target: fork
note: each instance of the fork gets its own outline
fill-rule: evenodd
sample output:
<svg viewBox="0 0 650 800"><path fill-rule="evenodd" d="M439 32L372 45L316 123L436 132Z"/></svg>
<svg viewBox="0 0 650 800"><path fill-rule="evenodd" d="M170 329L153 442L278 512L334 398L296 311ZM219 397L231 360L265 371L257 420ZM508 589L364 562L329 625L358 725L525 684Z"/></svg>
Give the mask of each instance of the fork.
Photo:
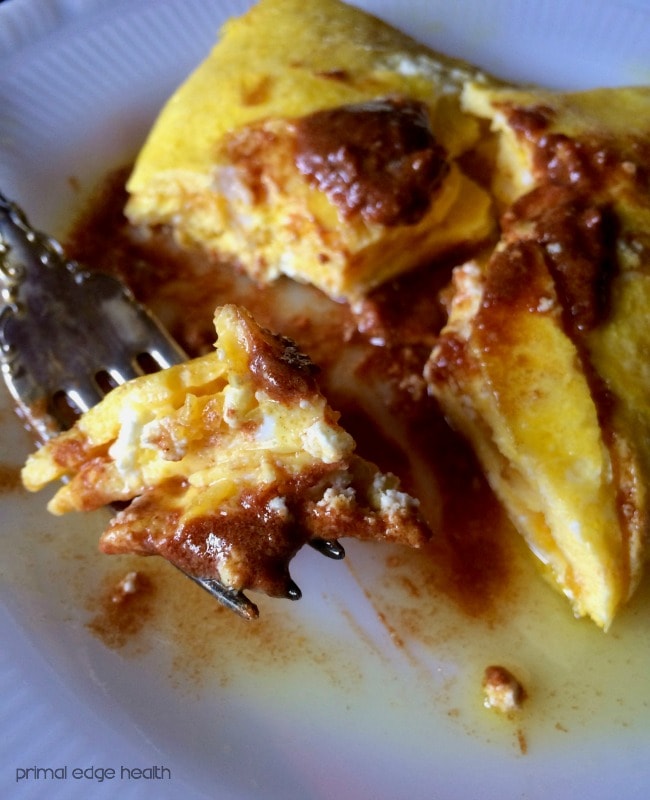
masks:
<svg viewBox="0 0 650 800"><path fill-rule="evenodd" d="M189 358L158 320L136 300L130 290L114 276L84 269L80 264L67 258L58 240L32 228L21 208L0 193L0 368L19 415L42 443L71 425L76 418L101 400L112 388L144 373L167 368ZM184 573L226 607L247 619L259 617L258 607L242 591L226 586L216 579L206 579ZM336 560L344 557L344 549L337 540L313 539L308 544L321 553ZM287 598L297 599L302 595L299 587L291 581L287 589Z"/></svg>

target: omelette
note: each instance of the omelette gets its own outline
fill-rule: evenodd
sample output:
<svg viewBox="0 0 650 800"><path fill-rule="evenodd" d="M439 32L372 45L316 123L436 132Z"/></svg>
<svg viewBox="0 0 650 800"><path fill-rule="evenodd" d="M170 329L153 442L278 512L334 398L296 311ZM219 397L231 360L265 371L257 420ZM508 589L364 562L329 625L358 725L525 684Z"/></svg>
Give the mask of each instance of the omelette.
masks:
<svg viewBox="0 0 650 800"><path fill-rule="evenodd" d="M420 518L417 501L400 490L397 479L356 455L354 439L337 423L338 416L328 405L317 387L314 366L291 341L262 329L245 309L228 304L215 312L216 349L211 353L155 373L143 375L116 388L64 432L30 456L22 472L24 485L33 492L56 480L65 479L47 507L53 514L93 510L115 502L126 504L110 521L99 542L102 552L160 555L192 576L217 579L232 589L253 589L278 597L288 596L290 560L307 540L348 536L420 546L430 535Z"/></svg>
<svg viewBox="0 0 650 800"><path fill-rule="evenodd" d="M561 93L467 85L462 97L466 111L489 120L498 140L492 186L502 212L500 241L492 252L455 269L448 321L426 367L430 388L451 420L471 441L494 489L552 581L570 598L576 615L589 617L606 630L639 583L647 547L650 451L650 277L650 89L644 87Z"/></svg>
<svg viewBox="0 0 650 800"><path fill-rule="evenodd" d="M494 228L491 198L459 165L459 158L478 140L478 120L460 112L458 96L465 77L480 78L480 71L435 53L377 19L338 0L262 0L241 17L228 20L212 52L167 101L140 152L128 184L127 216L136 227L168 226L178 240L233 259L260 283L270 282L282 275L314 285L336 300L357 301L378 285L435 257L486 238Z"/></svg>

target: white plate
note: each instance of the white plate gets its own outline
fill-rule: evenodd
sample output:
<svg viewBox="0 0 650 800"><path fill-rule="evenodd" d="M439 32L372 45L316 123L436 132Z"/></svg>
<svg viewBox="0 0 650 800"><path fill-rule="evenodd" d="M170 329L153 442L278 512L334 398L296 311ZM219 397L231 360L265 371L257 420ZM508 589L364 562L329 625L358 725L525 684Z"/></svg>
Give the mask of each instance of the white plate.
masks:
<svg viewBox="0 0 650 800"><path fill-rule="evenodd" d="M650 692L645 677L650 651L647 585L608 636L571 619L563 600L531 578L531 595L496 620L467 622L452 609L420 609L430 626L427 638L414 638L403 624L406 606L387 577L381 548L349 546L348 563L334 564L311 553L301 553L292 570L305 595L299 604L268 602L255 632L194 597L183 579L161 570L161 585L173 591L157 598L150 628L122 648L108 648L87 627L98 611L88 606L89 594L124 563L94 553L102 516L57 520L44 513L44 497L25 497L15 484L17 470L31 446L2 393L0 412L0 556L0 796L8 798L157 798L234 798L353 800L512 798L646 798L650 790ZM117 3L87 0L87 13L74 15L76 3L15 1L0 7L0 181L1 189L26 207L34 224L58 232L105 170L132 158L161 103L211 46L221 21L247 7L247 0L143 0ZM566 87L650 82L650 6L643 2L430 0L402 3L368 0L360 4L443 50L470 59L506 77ZM497 659L522 668L531 690L530 708L517 723L495 718L480 708L477 665ZM160 767L162 780L121 769Z"/></svg>

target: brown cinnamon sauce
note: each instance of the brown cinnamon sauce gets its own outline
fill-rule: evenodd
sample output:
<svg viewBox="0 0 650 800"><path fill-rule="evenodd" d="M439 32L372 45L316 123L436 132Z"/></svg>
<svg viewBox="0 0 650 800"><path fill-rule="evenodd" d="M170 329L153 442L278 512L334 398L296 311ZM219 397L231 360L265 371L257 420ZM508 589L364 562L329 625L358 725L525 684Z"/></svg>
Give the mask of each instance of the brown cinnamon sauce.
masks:
<svg viewBox="0 0 650 800"><path fill-rule="evenodd" d="M347 218L359 213L366 220L386 225L411 224L419 221L430 205L432 195L448 171L446 152L435 140L430 128L427 107L422 103L402 98L389 98L318 111L300 118L296 124L296 164L311 184L322 190Z"/></svg>

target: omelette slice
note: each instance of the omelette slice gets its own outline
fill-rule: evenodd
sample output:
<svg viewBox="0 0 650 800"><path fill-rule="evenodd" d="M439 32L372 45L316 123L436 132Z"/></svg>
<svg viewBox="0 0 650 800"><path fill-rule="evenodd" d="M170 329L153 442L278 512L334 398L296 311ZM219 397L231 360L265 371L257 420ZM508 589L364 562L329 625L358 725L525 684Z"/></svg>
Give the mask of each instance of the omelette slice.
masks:
<svg viewBox="0 0 650 800"><path fill-rule="evenodd" d="M168 226L182 244L197 244L212 253L233 258L258 282L271 282L281 275L314 285L334 299L354 302L388 279L459 247L482 241L495 229L490 195L464 174L457 159L479 140L478 120L461 112L458 98L464 81L482 78L478 70L437 54L370 15L336 0L261 0L242 17L228 20L214 49L165 104L139 155L128 183L127 215L134 226Z"/></svg>
<svg viewBox="0 0 650 800"><path fill-rule="evenodd" d="M63 433L29 457L22 474L24 485L34 491L59 478L67 479L48 504L52 514L92 510L113 502L127 503L114 517L101 537L100 546L105 553L159 554L195 577L216 578L231 588L259 590L273 596L286 596L290 585L288 563L307 540L351 536L420 546L429 536L414 499L399 490L398 481L355 454L354 440L339 424L317 387L313 364L289 341L260 328L246 310L229 304L215 312L216 351L157 373L142 376L119 386Z"/></svg>
<svg viewBox="0 0 650 800"><path fill-rule="evenodd" d="M590 617L605 630L636 588L642 574L647 551L650 468L650 186L650 88L638 88L562 94L472 86L464 94L465 109L490 119L499 143L493 183L503 209L501 240L492 255L456 268L449 320L427 365L428 384L450 419L472 441L491 483L526 541L545 566L552 581L570 598L576 615Z"/></svg>

